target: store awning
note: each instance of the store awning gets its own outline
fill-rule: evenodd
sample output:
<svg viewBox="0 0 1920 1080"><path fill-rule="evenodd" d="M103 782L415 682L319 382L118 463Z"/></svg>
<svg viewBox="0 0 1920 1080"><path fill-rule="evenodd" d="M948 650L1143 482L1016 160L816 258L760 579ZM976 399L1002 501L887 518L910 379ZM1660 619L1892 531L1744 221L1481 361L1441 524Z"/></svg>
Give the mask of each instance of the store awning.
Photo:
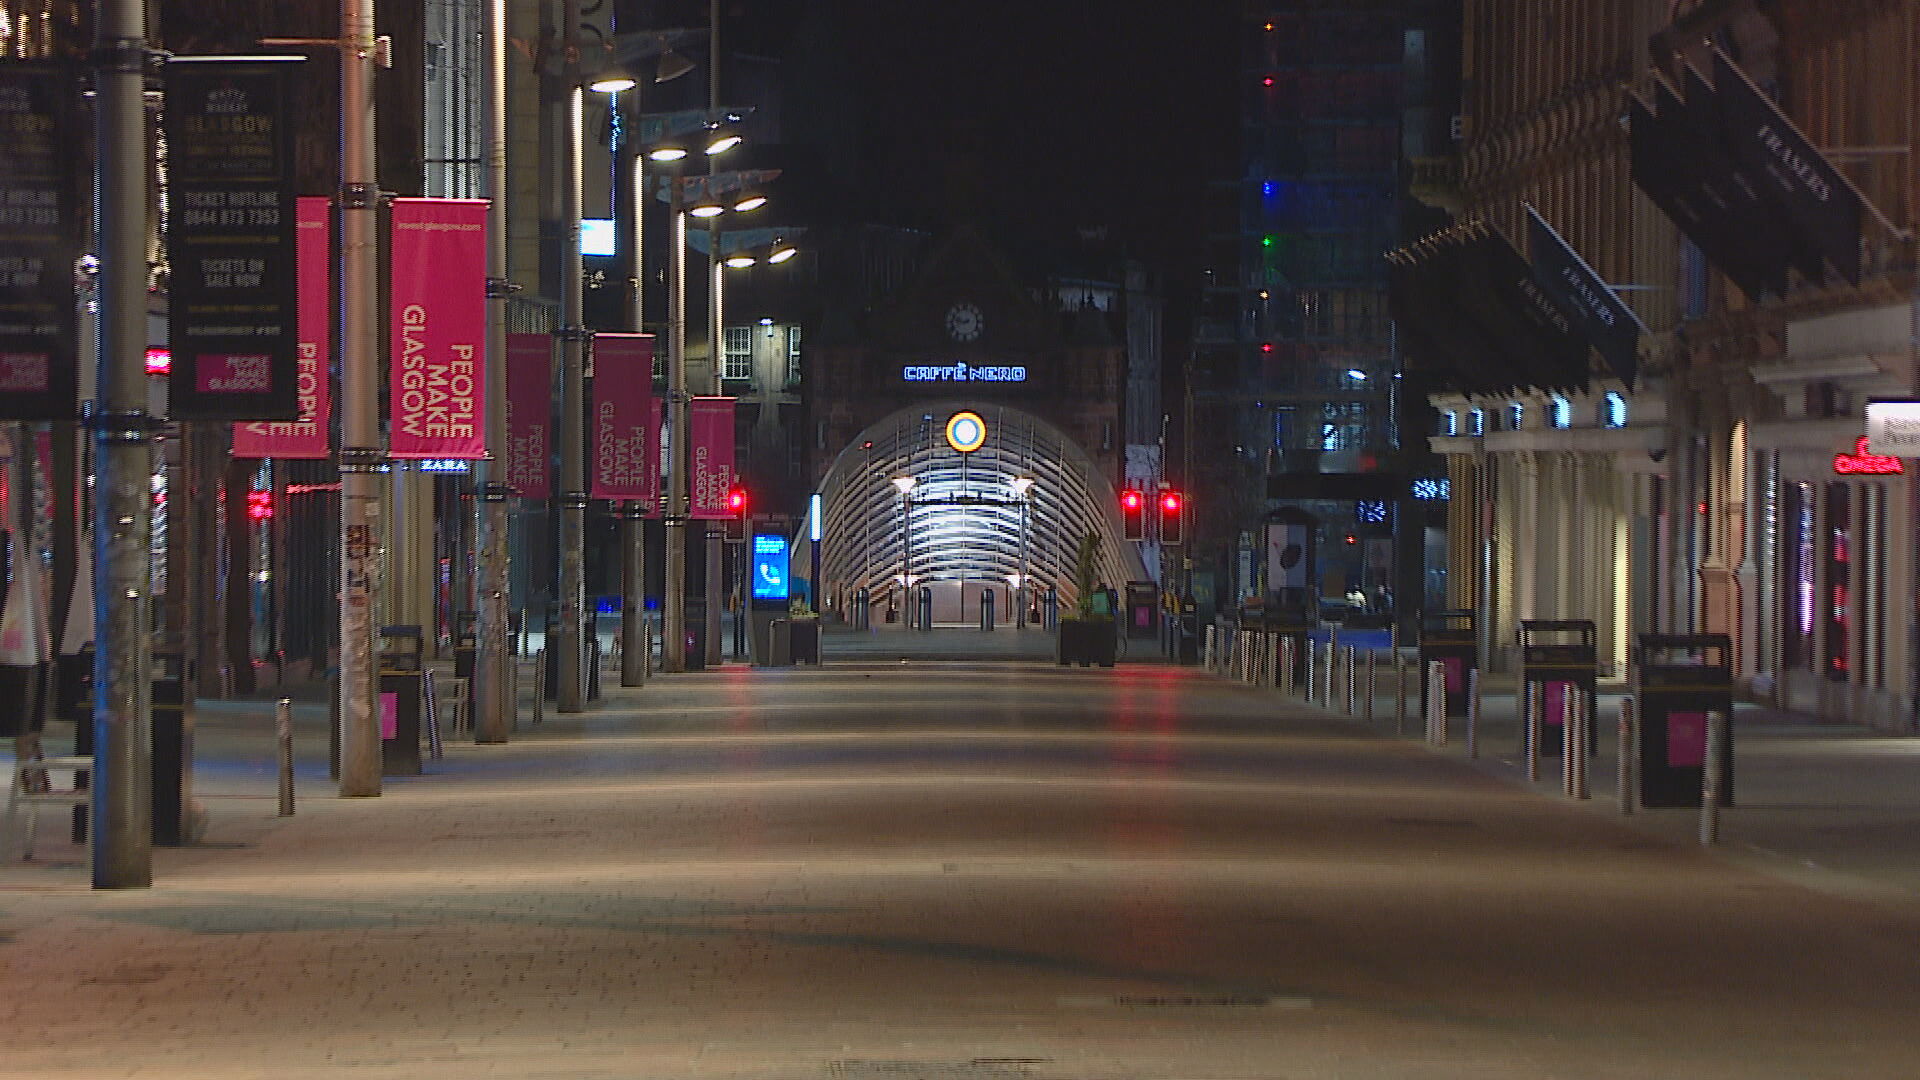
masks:
<svg viewBox="0 0 1920 1080"><path fill-rule="evenodd" d="M1572 314L1583 335L1617 378L1631 389L1637 374L1637 349L1644 324L1616 293L1531 205L1527 207L1529 231L1528 248L1536 280L1566 311Z"/></svg>
<svg viewBox="0 0 1920 1080"><path fill-rule="evenodd" d="M1715 49L1712 82L1691 66L1683 67L1681 90L1658 81L1651 104L1635 99L1629 107L1631 166L1634 183L1697 245L1708 260L1752 298L1785 294L1791 270L1816 283L1832 273L1856 284L1859 280L1861 231L1866 205L1859 193L1724 54Z"/></svg>

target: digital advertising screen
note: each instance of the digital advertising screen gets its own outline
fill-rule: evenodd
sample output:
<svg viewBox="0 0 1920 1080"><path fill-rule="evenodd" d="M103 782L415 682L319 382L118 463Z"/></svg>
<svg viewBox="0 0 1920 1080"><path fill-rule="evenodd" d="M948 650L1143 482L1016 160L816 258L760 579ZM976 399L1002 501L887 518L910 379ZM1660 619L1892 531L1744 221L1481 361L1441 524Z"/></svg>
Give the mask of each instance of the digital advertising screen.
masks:
<svg viewBox="0 0 1920 1080"><path fill-rule="evenodd" d="M752 537L751 596L754 601L786 603L790 596L789 557L788 542L784 536L759 534Z"/></svg>

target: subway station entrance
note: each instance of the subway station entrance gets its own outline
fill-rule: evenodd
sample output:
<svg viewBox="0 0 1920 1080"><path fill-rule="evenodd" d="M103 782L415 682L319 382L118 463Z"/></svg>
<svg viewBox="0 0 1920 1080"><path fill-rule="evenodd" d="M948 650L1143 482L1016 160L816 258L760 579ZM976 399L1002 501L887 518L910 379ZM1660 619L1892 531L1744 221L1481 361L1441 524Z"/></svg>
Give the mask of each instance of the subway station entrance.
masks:
<svg viewBox="0 0 1920 1080"><path fill-rule="evenodd" d="M864 428L840 453L821 484L823 533L820 556L822 595L850 618L863 607L873 629L919 627L928 612L933 627L979 626L986 608L998 627L1039 629L1050 624L1053 611L1070 612L1078 598L1073 573L1082 536L1099 538L1095 580L1117 590L1145 576L1134 544L1122 541L1115 489L1086 452L1054 425L1013 405L942 398L901 408Z"/></svg>

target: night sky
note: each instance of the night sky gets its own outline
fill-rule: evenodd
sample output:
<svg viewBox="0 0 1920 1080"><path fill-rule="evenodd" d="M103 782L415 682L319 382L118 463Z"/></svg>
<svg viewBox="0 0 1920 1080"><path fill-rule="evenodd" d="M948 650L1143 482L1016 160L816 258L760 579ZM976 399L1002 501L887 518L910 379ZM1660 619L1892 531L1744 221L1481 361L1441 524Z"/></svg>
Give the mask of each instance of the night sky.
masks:
<svg viewBox="0 0 1920 1080"><path fill-rule="evenodd" d="M1085 227L1106 226L1109 246L1160 265L1179 280L1196 280L1203 226L1199 203L1208 180L1233 177L1237 158L1233 81L1237 59L1234 6L1225 2L1097 5L1040 0L974 0L968 3L877 2L864 0L729 0L724 24L738 45L782 59L797 101L815 97L823 106L787 112L788 137L831 145L844 154L830 155L877 219L925 228L937 235L962 221L979 226L1020 264L1046 260Z"/></svg>

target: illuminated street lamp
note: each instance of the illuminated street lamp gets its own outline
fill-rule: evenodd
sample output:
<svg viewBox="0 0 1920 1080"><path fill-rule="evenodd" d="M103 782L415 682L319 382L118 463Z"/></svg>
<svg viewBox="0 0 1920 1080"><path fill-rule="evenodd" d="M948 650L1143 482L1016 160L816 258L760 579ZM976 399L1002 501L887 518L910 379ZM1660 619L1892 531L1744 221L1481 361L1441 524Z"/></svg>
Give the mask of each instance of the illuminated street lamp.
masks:
<svg viewBox="0 0 1920 1080"><path fill-rule="evenodd" d="M911 582L910 567L910 494L919 482L913 476L898 476L890 481L900 495L902 511L902 535L901 604L903 628L911 629L913 620L911 603L908 591Z"/></svg>
<svg viewBox="0 0 1920 1080"><path fill-rule="evenodd" d="M1008 482L1020 507L1019 573L1011 576L1016 593L1014 598L1016 606L1016 629L1024 629L1026 625L1028 574L1027 575L1030 492L1036 481L1033 477L1014 477Z"/></svg>

